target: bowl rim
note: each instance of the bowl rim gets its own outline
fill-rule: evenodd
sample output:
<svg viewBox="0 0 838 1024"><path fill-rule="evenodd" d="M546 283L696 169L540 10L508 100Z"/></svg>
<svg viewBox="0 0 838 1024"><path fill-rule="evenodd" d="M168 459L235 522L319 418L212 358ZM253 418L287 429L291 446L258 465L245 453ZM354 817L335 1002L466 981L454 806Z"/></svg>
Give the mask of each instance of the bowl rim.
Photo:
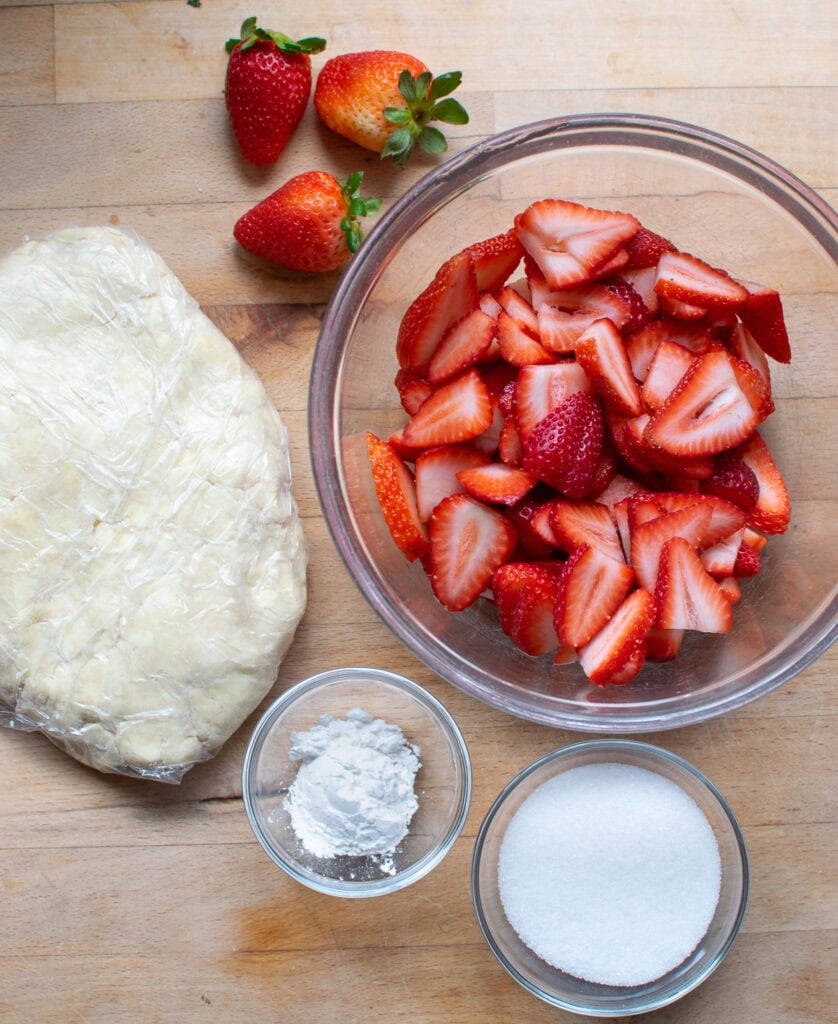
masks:
<svg viewBox="0 0 838 1024"><path fill-rule="evenodd" d="M351 666L326 670L297 682L276 699L263 713L253 730L246 751L242 771L242 793L246 814L253 833L271 860L298 882L324 894L352 898L360 898L384 895L407 887L426 875L441 862L453 846L462 831L470 806L472 787L472 768L467 744L453 716L437 698L418 683L389 670L362 666ZM281 714L302 698L324 688L363 681L390 686L409 696L426 711L440 732L446 737L456 765L456 776L459 782L455 809L447 828L430 850L410 867L391 876L372 880L331 879L302 871L272 843L268 832L263 826L256 808L253 782L258 758L267 736Z"/></svg>
<svg viewBox="0 0 838 1024"><path fill-rule="evenodd" d="M341 558L367 602L398 639L429 668L447 682L495 708L521 718L554 727L601 734L663 731L719 717L772 691L817 660L838 638L838 584L797 628L803 648L792 653L772 651L735 675L740 685L707 702L699 692L637 702L627 712L625 703L585 713L581 702L568 701L544 708L532 707L521 695L498 697L490 682L459 660L446 660L435 643L401 618L383 593L364 551L356 544L347 522L352 518L344 498L341 469L336 456L341 444L339 417L333 414L341 371L341 355L331 341L339 325L352 326L361 306L397 249L407 227L418 227L459 190L458 179L469 173L472 184L503 163L512 146L517 158L578 145L615 145L676 152L681 156L727 172L767 196L792 215L838 263L838 214L822 197L786 168L750 147L717 132L682 121L633 113L594 113L552 118L513 128L474 143L426 174L382 216L343 274L326 309L318 337L309 384L308 407L309 452L315 486L327 528ZM382 245L386 254L383 260L377 251Z"/></svg>
<svg viewBox="0 0 838 1024"><path fill-rule="evenodd" d="M603 738L577 742L546 753L525 767L506 783L489 808L478 830L473 851L470 876L473 908L482 934L493 955L514 980L539 999L568 1011L594 1017L632 1016L653 1011L676 1002L703 983L719 966L728 954L739 932L746 911L750 885L749 857L741 827L727 800L711 780L699 769L684 758L662 747L637 740ZM516 969L495 939L484 912L480 879L480 870L486 839L493 823L502 806L521 784L550 765L586 753L605 756L591 758L590 763L604 763L607 755L633 754L648 758L654 763L666 764L695 779L716 803L730 825L740 859L741 873L741 886L738 909L730 931L714 956L680 989L666 997L650 997L629 1009L592 1008L547 992L537 987Z"/></svg>

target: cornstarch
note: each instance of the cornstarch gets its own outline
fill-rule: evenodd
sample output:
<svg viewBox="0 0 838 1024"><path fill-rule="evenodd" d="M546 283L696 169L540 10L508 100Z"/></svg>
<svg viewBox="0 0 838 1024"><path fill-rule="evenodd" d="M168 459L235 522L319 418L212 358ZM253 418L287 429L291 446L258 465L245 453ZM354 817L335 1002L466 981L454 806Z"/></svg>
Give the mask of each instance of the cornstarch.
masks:
<svg viewBox="0 0 838 1024"><path fill-rule="evenodd" d="M394 872L391 855L408 831L411 820L419 805L415 792L415 777L420 766L419 747L408 743L400 727L374 718L364 710L356 708L347 713L346 719L336 719L327 714L320 715L317 725L304 732L292 732L289 757L302 762L285 800L294 831L305 849L317 857L383 855L382 870Z"/></svg>

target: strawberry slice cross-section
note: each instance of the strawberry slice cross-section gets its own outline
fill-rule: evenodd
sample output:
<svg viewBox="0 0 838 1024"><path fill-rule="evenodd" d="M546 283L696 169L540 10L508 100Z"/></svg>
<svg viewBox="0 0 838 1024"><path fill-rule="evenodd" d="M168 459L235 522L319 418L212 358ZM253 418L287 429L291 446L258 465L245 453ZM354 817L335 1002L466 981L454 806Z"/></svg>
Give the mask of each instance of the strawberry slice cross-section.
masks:
<svg viewBox="0 0 838 1024"><path fill-rule="evenodd" d="M413 475L392 446L371 433L367 433L367 448L375 489L385 522L396 545L411 561L424 556L428 552L429 544L427 529L419 516Z"/></svg>
<svg viewBox="0 0 838 1024"><path fill-rule="evenodd" d="M511 556L517 541L517 533L511 522L503 515L466 494L456 494L442 500L436 508L429 524L430 544L429 576L434 593L442 605L451 611L460 611L471 605L489 585L496 570Z"/></svg>
<svg viewBox="0 0 838 1024"><path fill-rule="evenodd" d="M630 214L593 209L565 200L547 199L535 202L515 218L515 229L521 243L539 267L551 289L560 289L591 280L607 267L620 249L639 229L640 223Z"/></svg>

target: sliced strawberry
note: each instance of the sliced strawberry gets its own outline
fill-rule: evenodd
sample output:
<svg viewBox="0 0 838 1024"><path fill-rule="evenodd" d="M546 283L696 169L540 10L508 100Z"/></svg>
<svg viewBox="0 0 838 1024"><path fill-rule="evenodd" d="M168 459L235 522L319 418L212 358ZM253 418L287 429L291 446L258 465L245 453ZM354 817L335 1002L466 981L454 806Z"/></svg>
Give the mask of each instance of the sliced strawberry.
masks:
<svg viewBox="0 0 838 1024"><path fill-rule="evenodd" d="M499 403L501 410L506 417L512 413L512 397L514 393L514 386L518 376L518 368L505 363L501 361L483 371L482 376L491 398ZM509 405L504 405L504 396L509 393Z"/></svg>
<svg viewBox="0 0 838 1024"><path fill-rule="evenodd" d="M502 462L510 466L520 467L523 461L524 449L514 418L509 416L504 422L501 432L498 445L498 455Z"/></svg>
<svg viewBox="0 0 838 1024"><path fill-rule="evenodd" d="M561 547L561 542L553 527L553 510L555 506L561 499L554 497L540 503L534 510L531 519L531 527L541 540L554 550Z"/></svg>
<svg viewBox="0 0 838 1024"><path fill-rule="evenodd" d="M621 679L621 675L637 656L638 650L643 650L647 636L654 623L655 611L655 601L651 594L639 587L626 598L601 631L579 651L579 659L583 669L591 682L602 686Z"/></svg>
<svg viewBox="0 0 838 1024"><path fill-rule="evenodd" d="M603 440L603 450L594 475L594 480L589 493L590 498L597 498L610 484L617 472L617 456L606 436Z"/></svg>
<svg viewBox="0 0 838 1024"><path fill-rule="evenodd" d="M594 547L580 547L573 552L560 579L555 600L555 616L556 630L561 643L578 648L589 642L605 625L623 601L634 580L634 572L625 563Z"/></svg>
<svg viewBox="0 0 838 1024"><path fill-rule="evenodd" d="M557 665L566 665L575 663L578 659L578 655L575 648L567 646L560 646L552 658L552 664Z"/></svg>
<svg viewBox="0 0 838 1024"><path fill-rule="evenodd" d="M715 458L713 475L701 482L701 489L703 493L717 496L735 504L747 512L755 507L759 494L759 485L753 470L741 459L730 453L722 453Z"/></svg>
<svg viewBox="0 0 838 1024"><path fill-rule="evenodd" d="M723 271L717 270L697 258L682 252L664 252L657 263L657 278L655 287L659 296L692 306L708 309L739 309L745 305L748 295L747 290Z"/></svg>
<svg viewBox="0 0 838 1024"><path fill-rule="evenodd" d="M578 391L566 399L535 426L524 441L524 457L522 463L524 469L568 497L576 499L585 497L591 490L603 448L603 418L598 399L586 392Z"/></svg>
<svg viewBox="0 0 838 1024"><path fill-rule="evenodd" d="M555 628L553 611L558 581L557 574L542 566L532 563L518 563L508 562L498 568L492 579L492 591L499 614L501 627L519 648L531 656L541 656L557 649L559 644Z"/></svg>
<svg viewBox="0 0 838 1024"><path fill-rule="evenodd" d="M430 581L437 599L450 611L460 611L472 604L488 586L496 569L509 558L517 542L517 534L511 523L500 513L465 494L456 494L442 500L435 510L430 521Z"/></svg>
<svg viewBox="0 0 838 1024"><path fill-rule="evenodd" d="M671 492L657 492L654 496L656 501L669 513L687 509L699 504L710 512L710 516L705 535L700 543L700 547L709 547L728 537L733 533L744 528L746 524L746 515L740 507L722 498L712 495Z"/></svg>
<svg viewBox="0 0 838 1024"><path fill-rule="evenodd" d="M656 624L663 629L690 629L707 633L727 633L732 626L731 604L725 597L715 580L708 574L691 545L684 538L676 536L669 540L662 549L655 593L655 600L658 610Z"/></svg>
<svg viewBox="0 0 838 1024"><path fill-rule="evenodd" d="M645 302L627 281L617 276L556 290L550 289L541 271L531 260L524 260L534 308L537 314L553 313L546 321L540 316L539 321L544 345L556 351L569 351L578 336L595 320L606 316L621 330L632 330L648 318L648 310Z"/></svg>
<svg viewBox="0 0 838 1024"><path fill-rule="evenodd" d="M627 499L627 521L629 532L633 533L638 527L663 515L667 514L667 510L655 499L654 494L646 493L634 494Z"/></svg>
<svg viewBox="0 0 838 1024"><path fill-rule="evenodd" d="M477 437L492 424L493 410L488 390L478 372L473 368L441 385L430 395L404 427L403 436L404 443L410 446L428 447L465 441Z"/></svg>
<svg viewBox="0 0 838 1024"><path fill-rule="evenodd" d="M521 295L515 288L507 286L501 289L496 296L499 304L514 321L534 338L538 338L538 323L536 314L530 302Z"/></svg>
<svg viewBox="0 0 838 1024"><path fill-rule="evenodd" d="M605 505L611 509L620 501L636 493L644 492L648 489L637 481L619 472L614 476L604 491L600 492L597 498L598 502Z"/></svg>
<svg viewBox="0 0 838 1024"><path fill-rule="evenodd" d="M649 409L656 411L666 404L669 397L695 359L695 355L685 348L668 340L663 340L657 348L651 361L641 392L643 402Z"/></svg>
<svg viewBox="0 0 838 1024"><path fill-rule="evenodd" d="M627 268L638 269L655 267L664 253L676 251L676 247L664 237L642 226L627 243L625 247L628 255Z"/></svg>
<svg viewBox="0 0 838 1024"><path fill-rule="evenodd" d="M630 560L640 585L653 593L662 549L666 543L674 537L682 537L692 548L697 548L705 538L712 513L709 507L697 504L659 517L639 526L631 533Z"/></svg>
<svg viewBox="0 0 838 1024"><path fill-rule="evenodd" d="M740 386L729 355L724 351L709 351L695 360L665 404L652 419L647 432L649 442L671 455L690 456L714 454L734 447L749 436L760 421L760 416L753 408L747 396Z"/></svg>
<svg viewBox="0 0 838 1024"><path fill-rule="evenodd" d="M496 319L502 308L493 294L488 291L480 291L478 298L478 305L486 314Z"/></svg>
<svg viewBox="0 0 838 1024"><path fill-rule="evenodd" d="M474 497L489 504L499 504L510 506L517 504L536 484L536 479L522 469L513 467L500 462L462 470L457 474L457 478L463 489Z"/></svg>
<svg viewBox="0 0 838 1024"><path fill-rule="evenodd" d="M402 368L396 373L395 385L399 393L401 403L408 415L412 416L435 388L424 378L410 370Z"/></svg>
<svg viewBox="0 0 838 1024"><path fill-rule="evenodd" d="M731 353L740 360L749 364L758 372L764 383L769 395L771 391L770 369L765 354L743 323L737 321L731 329L727 343Z"/></svg>
<svg viewBox="0 0 838 1024"><path fill-rule="evenodd" d="M692 304L679 300L669 295L657 293L657 268L656 270L656 294L658 294L659 308L661 312L673 318L685 321L703 320L708 314L708 307Z"/></svg>
<svg viewBox="0 0 838 1024"><path fill-rule="evenodd" d="M386 525L396 545L411 561L424 556L429 549L428 532L418 513L413 475L391 445L369 432L367 436L367 447L375 490Z"/></svg>
<svg viewBox="0 0 838 1024"><path fill-rule="evenodd" d="M679 629L664 629L655 626L650 629L646 639L646 660L653 662L663 662L674 660L679 653L685 630Z"/></svg>
<svg viewBox="0 0 838 1024"><path fill-rule="evenodd" d="M591 390L591 384L582 367L575 362L562 362L549 365L523 367L518 374L514 400L514 414L521 439L525 444L534 427L565 400L576 392Z"/></svg>
<svg viewBox="0 0 838 1024"><path fill-rule="evenodd" d="M743 543L745 544L757 553L759 553L763 551L768 542L768 538L755 531L750 527L746 526L743 536Z"/></svg>
<svg viewBox="0 0 838 1024"><path fill-rule="evenodd" d="M748 363L731 355L730 361L739 386L761 422L774 412L774 406L770 385L755 367Z"/></svg>
<svg viewBox="0 0 838 1024"><path fill-rule="evenodd" d="M415 482L419 517L423 523L429 521L434 510L442 499L464 490L456 475L461 471L487 465L489 461L488 457L471 446L464 444L436 447L425 450L415 458Z"/></svg>
<svg viewBox="0 0 838 1024"><path fill-rule="evenodd" d="M494 291L502 286L517 266L523 255L523 249L514 230L511 230L467 247L464 252L473 262L476 274L477 286L481 291Z"/></svg>
<svg viewBox="0 0 838 1024"><path fill-rule="evenodd" d="M748 577L756 575L759 571L761 567L761 560L759 554L746 544L742 543L737 552L731 575L740 578Z"/></svg>
<svg viewBox="0 0 838 1024"><path fill-rule="evenodd" d="M632 370L633 375L638 382L644 382L654 355L662 341L668 340L669 335L663 322L659 320L652 320L626 335L625 340L626 351Z"/></svg>
<svg viewBox="0 0 838 1024"><path fill-rule="evenodd" d="M647 659L647 643L641 642L632 652L620 668L615 669L604 679L604 685L626 685L635 679L643 667Z"/></svg>
<svg viewBox="0 0 838 1024"><path fill-rule="evenodd" d="M648 433L651 417L647 414L626 419L610 413L607 418L610 434L620 455L628 467L648 477L653 474L682 475L691 479L703 479L713 474L713 460L711 456L675 457L650 444Z"/></svg>
<svg viewBox="0 0 838 1024"><path fill-rule="evenodd" d="M565 287L592 279L616 254L640 227L639 222L629 214L594 209L563 200L548 199L535 202L515 218L515 229L520 241L541 269L550 287L554 289Z"/></svg>
<svg viewBox="0 0 838 1024"><path fill-rule="evenodd" d="M550 513L553 531L561 546L570 553L581 546L593 547L621 562L625 561L622 548L613 518L607 506L594 502L573 502L558 500L553 506Z"/></svg>
<svg viewBox="0 0 838 1024"><path fill-rule="evenodd" d="M452 377L478 362L486 353L494 337L496 329L495 321L480 309L476 308L466 315L445 333L430 359L427 376L430 384L437 384Z"/></svg>
<svg viewBox="0 0 838 1024"><path fill-rule="evenodd" d="M545 500L545 493L549 493L547 489L542 487L531 493L508 512L508 516L517 531L521 556L530 559L545 559L554 555L557 546L554 536L546 540L540 529L540 510ZM537 519L539 528L535 526Z"/></svg>
<svg viewBox="0 0 838 1024"><path fill-rule="evenodd" d="M736 562L744 531L744 527L717 543L701 551L699 555L700 560L707 572L717 579L733 575Z"/></svg>
<svg viewBox="0 0 838 1024"><path fill-rule="evenodd" d="M426 374L432 355L443 336L450 328L478 305L478 286L473 262L467 254L461 253L445 263L425 290L414 300L401 321L397 339L397 356L399 365L413 370L422 375Z"/></svg>
<svg viewBox="0 0 838 1024"><path fill-rule="evenodd" d="M501 356L506 362L518 367L530 365L554 363L554 357L539 341L505 310L502 310L497 319L497 339Z"/></svg>
<svg viewBox="0 0 838 1024"><path fill-rule="evenodd" d="M403 428L392 432L386 440L402 459L406 462L415 462L416 458L425 450L423 446L411 446L405 443Z"/></svg>
<svg viewBox="0 0 838 1024"><path fill-rule="evenodd" d="M497 452L505 418L500 409L499 400L495 400L490 395L490 401L492 417L489 427L471 441L473 446L488 456L493 457Z"/></svg>
<svg viewBox="0 0 838 1024"><path fill-rule="evenodd" d="M790 518L790 502L785 483L763 439L758 433L754 433L750 440L737 451L738 456L755 474L759 487L759 494L756 506L748 515L748 525L754 529L770 534L784 533L787 528Z"/></svg>
<svg viewBox="0 0 838 1024"><path fill-rule="evenodd" d="M726 600L732 605L736 604L741 598L741 588L737 578L732 577L726 577L719 581L719 588Z"/></svg>
<svg viewBox="0 0 838 1024"><path fill-rule="evenodd" d="M650 267L634 269L630 268L623 268L620 272L621 278L628 283L642 301L647 314L651 315L656 313L659 308L659 298L655 289L655 282L657 274L655 265Z"/></svg>
<svg viewBox="0 0 838 1024"><path fill-rule="evenodd" d="M639 415L642 410L640 393L633 375L621 335L610 319L604 318L595 321L579 338L575 348L577 360L590 378L593 386L618 413L629 416Z"/></svg>
<svg viewBox="0 0 838 1024"><path fill-rule="evenodd" d="M745 306L740 315L745 326L765 353L772 358L782 363L789 363L791 359L791 350L780 297L775 290L759 285L748 284Z"/></svg>

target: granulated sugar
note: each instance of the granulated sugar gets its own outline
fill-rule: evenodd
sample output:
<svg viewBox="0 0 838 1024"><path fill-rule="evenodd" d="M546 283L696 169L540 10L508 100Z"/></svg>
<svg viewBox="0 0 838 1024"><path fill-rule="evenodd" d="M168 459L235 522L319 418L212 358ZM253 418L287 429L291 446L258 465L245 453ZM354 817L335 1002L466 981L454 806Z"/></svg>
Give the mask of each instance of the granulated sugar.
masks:
<svg viewBox="0 0 838 1024"><path fill-rule="evenodd" d="M675 783L651 771L624 763L589 764L565 771L540 786L526 800L512 818L501 846L498 870L499 892L506 916L524 943L546 962L577 977L601 984L628 986L644 984L661 976L688 958L707 931L714 914L720 892L720 860L717 842L707 819L690 796Z"/></svg>

